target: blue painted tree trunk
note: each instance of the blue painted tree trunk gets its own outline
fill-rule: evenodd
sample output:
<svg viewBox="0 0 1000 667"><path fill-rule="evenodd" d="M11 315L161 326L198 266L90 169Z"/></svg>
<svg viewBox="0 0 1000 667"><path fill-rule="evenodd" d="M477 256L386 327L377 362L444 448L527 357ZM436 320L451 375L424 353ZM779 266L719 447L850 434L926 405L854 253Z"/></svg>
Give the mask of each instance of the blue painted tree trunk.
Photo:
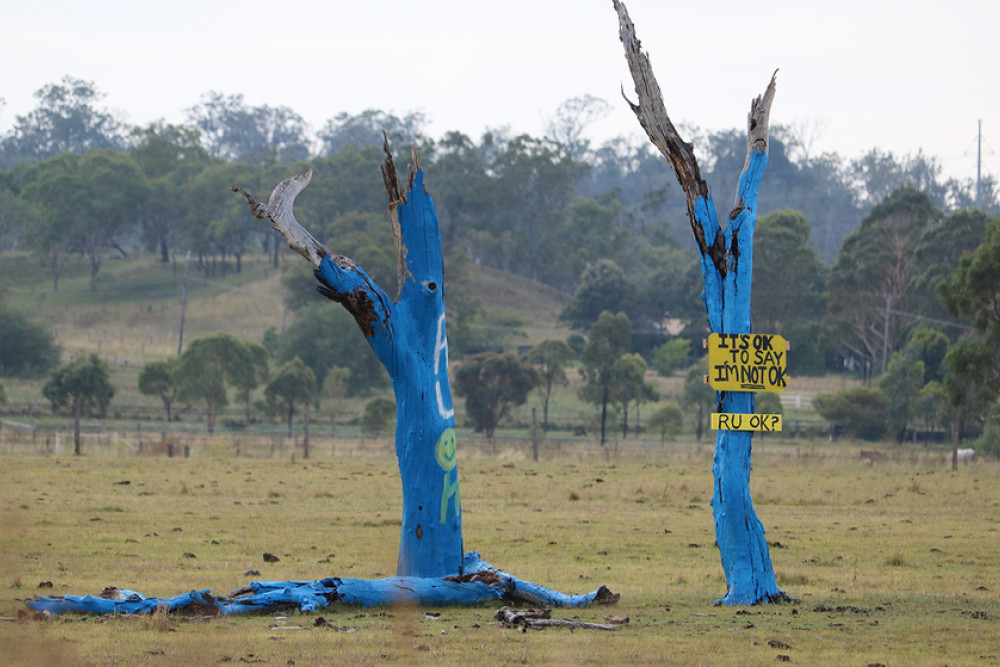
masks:
<svg viewBox="0 0 1000 667"><path fill-rule="evenodd" d="M752 441L753 432L719 430L717 434L713 465L714 491L712 503L716 535L729 592L719 601L724 604L749 604L781 598L785 595L777 586L763 527L757 516L749 493ZM742 205L735 208L727 227L721 232L711 195L698 198L694 207L696 224L701 227L705 239L719 239L723 245L726 261L722 270L709 252L701 252L701 265L704 283L702 297L708 316L710 330L715 333L751 333L751 295L753 240L756 222L757 195L767 161L767 152L753 151L741 178L737 200ZM750 414L755 411L754 394L746 392L718 392L720 413Z"/></svg>
<svg viewBox="0 0 1000 667"><path fill-rule="evenodd" d="M325 255L316 272L321 292L344 305L352 314L392 380L397 406L395 443L403 489L403 514L397 574L401 576L432 577L461 574L463 553L460 499L453 412L448 373L448 353L443 282L443 259L437 218L432 198L424 191L422 170L416 169L406 194L390 202L390 214L401 241L400 294L395 303L358 267Z"/></svg>
<svg viewBox="0 0 1000 667"><path fill-rule="evenodd" d="M769 114L775 91L774 76L763 95L752 102L747 124L748 152L735 203L725 228L720 225L708 186L702 179L692 145L683 140L670 120L647 54L642 51L632 22L624 5L618 0L612 0L619 19L619 33L639 100L631 107L652 142L669 161L686 195L691 228L699 251L704 285L702 295L712 333L750 333L750 306L753 247L758 192L767 162ZM723 604L757 604L787 597L777 586L764 531L750 499L749 485L752 432L718 431L713 466L714 483L713 508L717 541L727 582L728 592L719 602ZM718 392L718 410L722 413L754 413L754 394L743 392Z"/></svg>

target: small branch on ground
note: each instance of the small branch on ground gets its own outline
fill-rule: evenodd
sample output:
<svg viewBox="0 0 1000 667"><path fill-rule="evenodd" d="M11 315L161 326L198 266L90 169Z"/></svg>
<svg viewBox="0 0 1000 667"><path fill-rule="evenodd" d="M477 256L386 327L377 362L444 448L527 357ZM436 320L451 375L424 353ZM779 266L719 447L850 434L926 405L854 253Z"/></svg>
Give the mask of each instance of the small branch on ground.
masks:
<svg viewBox="0 0 1000 667"><path fill-rule="evenodd" d="M624 624L628 623L629 618L607 617L608 623L593 623L567 619L552 619L550 610L533 610L519 611L513 607L505 606L496 612L494 618L502 623L506 628L520 627L523 633L530 629L540 630L546 627L567 627L571 629L592 629L610 631L616 631L621 630Z"/></svg>

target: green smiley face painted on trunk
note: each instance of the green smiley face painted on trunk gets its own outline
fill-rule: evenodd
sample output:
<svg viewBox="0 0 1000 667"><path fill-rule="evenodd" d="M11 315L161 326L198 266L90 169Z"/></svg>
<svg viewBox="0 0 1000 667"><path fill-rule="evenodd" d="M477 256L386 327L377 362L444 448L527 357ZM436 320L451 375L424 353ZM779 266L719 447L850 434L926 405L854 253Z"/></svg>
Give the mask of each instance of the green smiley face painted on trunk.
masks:
<svg viewBox="0 0 1000 667"><path fill-rule="evenodd" d="M456 437L454 429L449 427L443 431L435 447L435 453L436 459L440 467L446 472L455 468L457 462Z"/></svg>

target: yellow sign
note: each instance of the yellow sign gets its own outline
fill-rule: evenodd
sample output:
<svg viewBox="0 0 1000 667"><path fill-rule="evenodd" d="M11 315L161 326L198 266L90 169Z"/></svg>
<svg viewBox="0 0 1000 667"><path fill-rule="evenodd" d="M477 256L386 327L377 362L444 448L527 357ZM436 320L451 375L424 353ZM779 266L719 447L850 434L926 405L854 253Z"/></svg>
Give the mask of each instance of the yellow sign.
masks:
<svg viewBox="0 0 1000 667"><path fill-rule="evenodd" d="M754 431L773 432L778 432L782 430L782 415L776 414L745 414L711 413L711 429L718 430Z"/></svg>
<svg viewBox="0 0 1000 667"><path fill-rule="evenodd" d="M775 334L713 334L708 337L709 383L716 391L773 392L783 391L787 384L786 368L788 344L784 338Z"/></svg>

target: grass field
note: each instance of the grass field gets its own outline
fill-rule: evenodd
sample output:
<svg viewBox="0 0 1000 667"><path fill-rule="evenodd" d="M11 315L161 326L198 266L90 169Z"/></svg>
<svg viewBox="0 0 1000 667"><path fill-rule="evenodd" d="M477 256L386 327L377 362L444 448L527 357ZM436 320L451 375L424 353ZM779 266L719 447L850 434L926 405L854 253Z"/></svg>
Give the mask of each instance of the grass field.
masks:
<svg viewBox="0 0 1000 667"><path fill-rule="evenodd" d="M7 664L150 665L252 663L272 665L371 664L640 664L768 665L783 661L811 665L976 665L1000 663L1000 467L990 461L951 472L940 453L903 449L873 467L860 462L852 445L785 443L769 440L758 443L751 490L769 539L779 584L798 604L725 609L711 605L725 590L711 519L711 451L683 442L663 448L620 448L617 458L547 450L540 464L501 444L498 457L471 446L460 450L465 544L501 569L565 592L585 592L603 584L623 596L617 606L555 611L554 616L599 622L606 613L631 618L621 632L551 629L526 633L504 628L491 618L499 605L439 609L330 607L319 612L205 619L175 616L101 618L66 615L44 622L0 622L0 653ZM206 588L225 594L256 578L278 580L344 576L377 578L394 574L401 505L398 474L387 445L364 456L257 459L204 455L182 458L119 456L2 457L0 503L3 521L0 615L13 618L32 594L96 594L108 584L163 597ZM275 564L262 561L264 551L281 557Z"/></svg>

